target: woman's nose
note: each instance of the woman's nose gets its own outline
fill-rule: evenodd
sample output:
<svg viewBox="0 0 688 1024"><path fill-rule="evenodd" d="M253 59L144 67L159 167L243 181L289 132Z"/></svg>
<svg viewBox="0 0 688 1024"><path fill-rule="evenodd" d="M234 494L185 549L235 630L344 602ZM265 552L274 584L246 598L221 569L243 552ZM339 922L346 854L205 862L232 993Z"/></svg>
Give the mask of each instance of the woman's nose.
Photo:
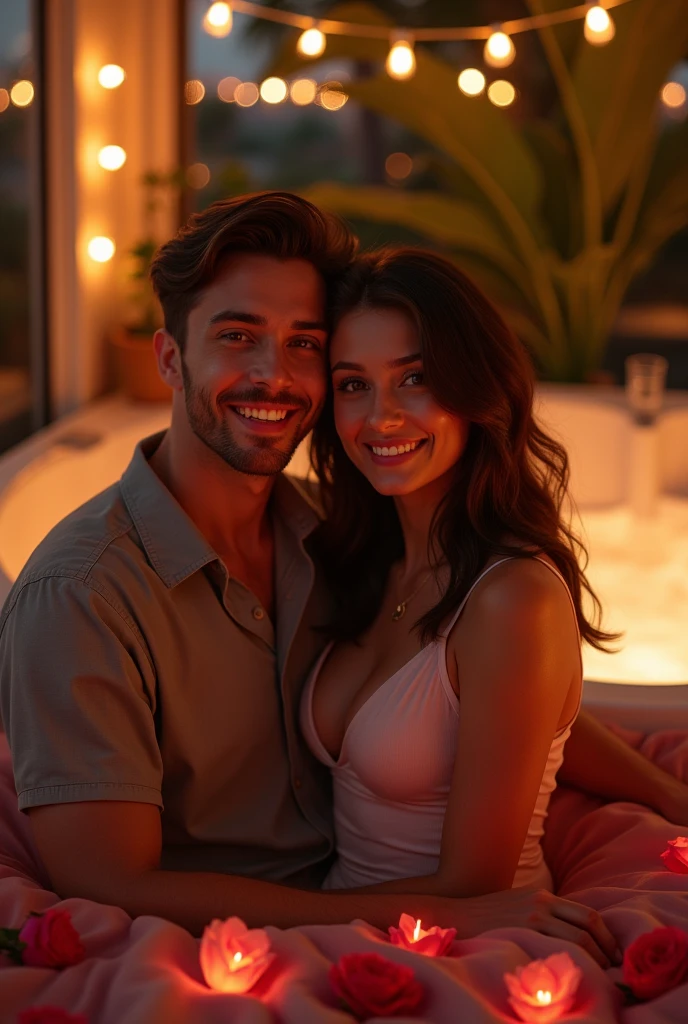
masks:
<svg viewBox="0 0 688 1024"><path fill-rule="evenodd" d="M392 392L380 390L375 396L369 418L369 423L372 428L378 430L390 429L401 424L404 418L396 395Z"/></svg>

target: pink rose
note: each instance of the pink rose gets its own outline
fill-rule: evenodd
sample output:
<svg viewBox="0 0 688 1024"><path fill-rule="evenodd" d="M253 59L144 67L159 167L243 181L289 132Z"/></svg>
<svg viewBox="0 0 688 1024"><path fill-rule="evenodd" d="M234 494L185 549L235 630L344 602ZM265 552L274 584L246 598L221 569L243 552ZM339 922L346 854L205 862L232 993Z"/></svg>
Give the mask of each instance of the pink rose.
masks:
<svg viewBox="0 0 688 1024"><path fill-rule="evenodd" d="M505 973L504 979L510 994L509 1002L517 1015L524 1021L534 1024L547 1024L560 1018L573 1004L582 973L580 969L572 960L567 952L559 953L542 960L534 960L525 966L516 968L515 974Z"/></svg>
<svg viewBox="0 0 688 1024"><path fill-rule="evenodd" d="M260 977L274 959L274 954L270 952L270 939L263 929L248 930L244 922L239 917L232 917L224 921L215 918L205 929L201 940L200 953L200 963L205 980L209 987L221 992L240 993L248 991Z"/></svg>
<svg viewBox="0 0 688 1024"><path fill-rule="evenodd" d="M401 914L398 928L390 926L388 930L392 944L432 957L444 956L451 946L456 934L456 928L443 929L435 925L428 930L423 930L420 926L420 920L416 920L409 915Z"/></svg>
<svg viewBox="0 0 688 1024"><path fill-rule="evenodd" d="M17 1019L17 1024L88 1024L86 1016L80 1015L72 1015L62 1008L55 1006L46 1005L26 1009L21 1011Z"/></svg>
<svg viewBox="0 0 688 1024"><path fill-rule="evenodd" d="M661 858L668 869L677 873L684 873L688 874L688 837L680 836L675 839L668 841L668 848L661 854Z"/></svg>
<svg viewBox="0 0 688 1024"><path fill-rule="evenodd" d="M84 949L78 934L71 922L70 911L55 909L50 909L42 914L31 914L19 932L19 941L27 944L21 952L22 961L25 965L41 967L61 968L79 963L84 957Z"/></svg>
<svg viewBox="0 0 688 1024"><path fill-rule="evenodd" d="M332 988L355 1014L363 1018L371 1017L389 1017L409 1014L416 1010L424 997L424 991L411 968L397 964L376 953L353 954L342 956L338 962L330 967L329 978Z"/></svg>
<svg viewBox="0 0 688 1024"><path fill-rule="evenodd" d="M623 960L623 979L635 997L642 1000L652 999L688 980L688 934L677 927L663 927L641 935L625 950Z"/></svg>

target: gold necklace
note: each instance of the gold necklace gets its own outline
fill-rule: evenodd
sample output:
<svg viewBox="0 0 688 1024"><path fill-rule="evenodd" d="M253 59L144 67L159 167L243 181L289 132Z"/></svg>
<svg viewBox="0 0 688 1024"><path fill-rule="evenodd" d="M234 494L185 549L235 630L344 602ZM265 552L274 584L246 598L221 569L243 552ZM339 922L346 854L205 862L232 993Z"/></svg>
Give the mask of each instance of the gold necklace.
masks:
<svg viewBox="0 0 688 1024"><path fill-rule="evenodd" d="M419 584L408 597L398 603L391 617L393 621L397 621L404 616L408 603L415 597L422 587L432 574L432 570L431 572L426 573Z"/></svg>

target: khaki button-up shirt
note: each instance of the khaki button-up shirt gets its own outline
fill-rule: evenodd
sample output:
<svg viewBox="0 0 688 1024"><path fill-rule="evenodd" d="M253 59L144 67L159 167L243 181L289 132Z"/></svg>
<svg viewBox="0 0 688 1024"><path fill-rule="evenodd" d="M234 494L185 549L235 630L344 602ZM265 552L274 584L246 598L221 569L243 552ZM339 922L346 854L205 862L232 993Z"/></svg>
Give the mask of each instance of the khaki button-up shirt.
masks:
<svg viewBox="0 0 688 1024"><path fill-rule="evenodd" d="M164 434L142 440L121 480L60 522L33 553L8 595L0 617L0 707L11 750L20 809L74 801L113 800L153 803L162 809L163 868L218 871L318 884L332 849L329 778L304 745L298 730L298 705L304 678L323 645L323 636L314 629L328 604L306 545L319 520L315 510L297 484L282 475L276 480L270 502L275 541L275 627L255 596L225 566L146 461Z"/></svg>

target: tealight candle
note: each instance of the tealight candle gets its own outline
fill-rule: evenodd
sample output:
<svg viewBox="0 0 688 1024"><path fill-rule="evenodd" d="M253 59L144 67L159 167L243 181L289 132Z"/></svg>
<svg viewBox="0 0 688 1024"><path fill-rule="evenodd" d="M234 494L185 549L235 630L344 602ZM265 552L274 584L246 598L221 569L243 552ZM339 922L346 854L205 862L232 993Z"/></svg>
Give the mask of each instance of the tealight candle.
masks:
<svg viewBox="0 0 688 1024"><path fill-rule="evenodd" d="M270 939L263 929L248 930L244 922L239 917L232 917L224 921L215 919L204 930L200 948L200 963L205 980L209 987L217 991L233 993L243 993L248 991L265 971L275 957L270 951Z"/></svg>
<svg viewBox="0 0 688 1024"><path fill-rule="evenodd" d="M504 979L510 994L509 1002L520 1019L529 1024L548 1024L557 1020L570 1009L573 1004L582 973L567 953L559 953L542 960L535 960L523 967L516 968L515 974L505 973Z"/></svg>
<svg viewBox="0 0 688 1024"><path fill-rule="evenodd" d="M446 954L456 935L456 928L445 929L435 926L427 930L422 929L420 919L415 919L406 914L401 914L398 928L390 925L389 933L392 944L402 947L427 956L442 956Z"/></svg>

